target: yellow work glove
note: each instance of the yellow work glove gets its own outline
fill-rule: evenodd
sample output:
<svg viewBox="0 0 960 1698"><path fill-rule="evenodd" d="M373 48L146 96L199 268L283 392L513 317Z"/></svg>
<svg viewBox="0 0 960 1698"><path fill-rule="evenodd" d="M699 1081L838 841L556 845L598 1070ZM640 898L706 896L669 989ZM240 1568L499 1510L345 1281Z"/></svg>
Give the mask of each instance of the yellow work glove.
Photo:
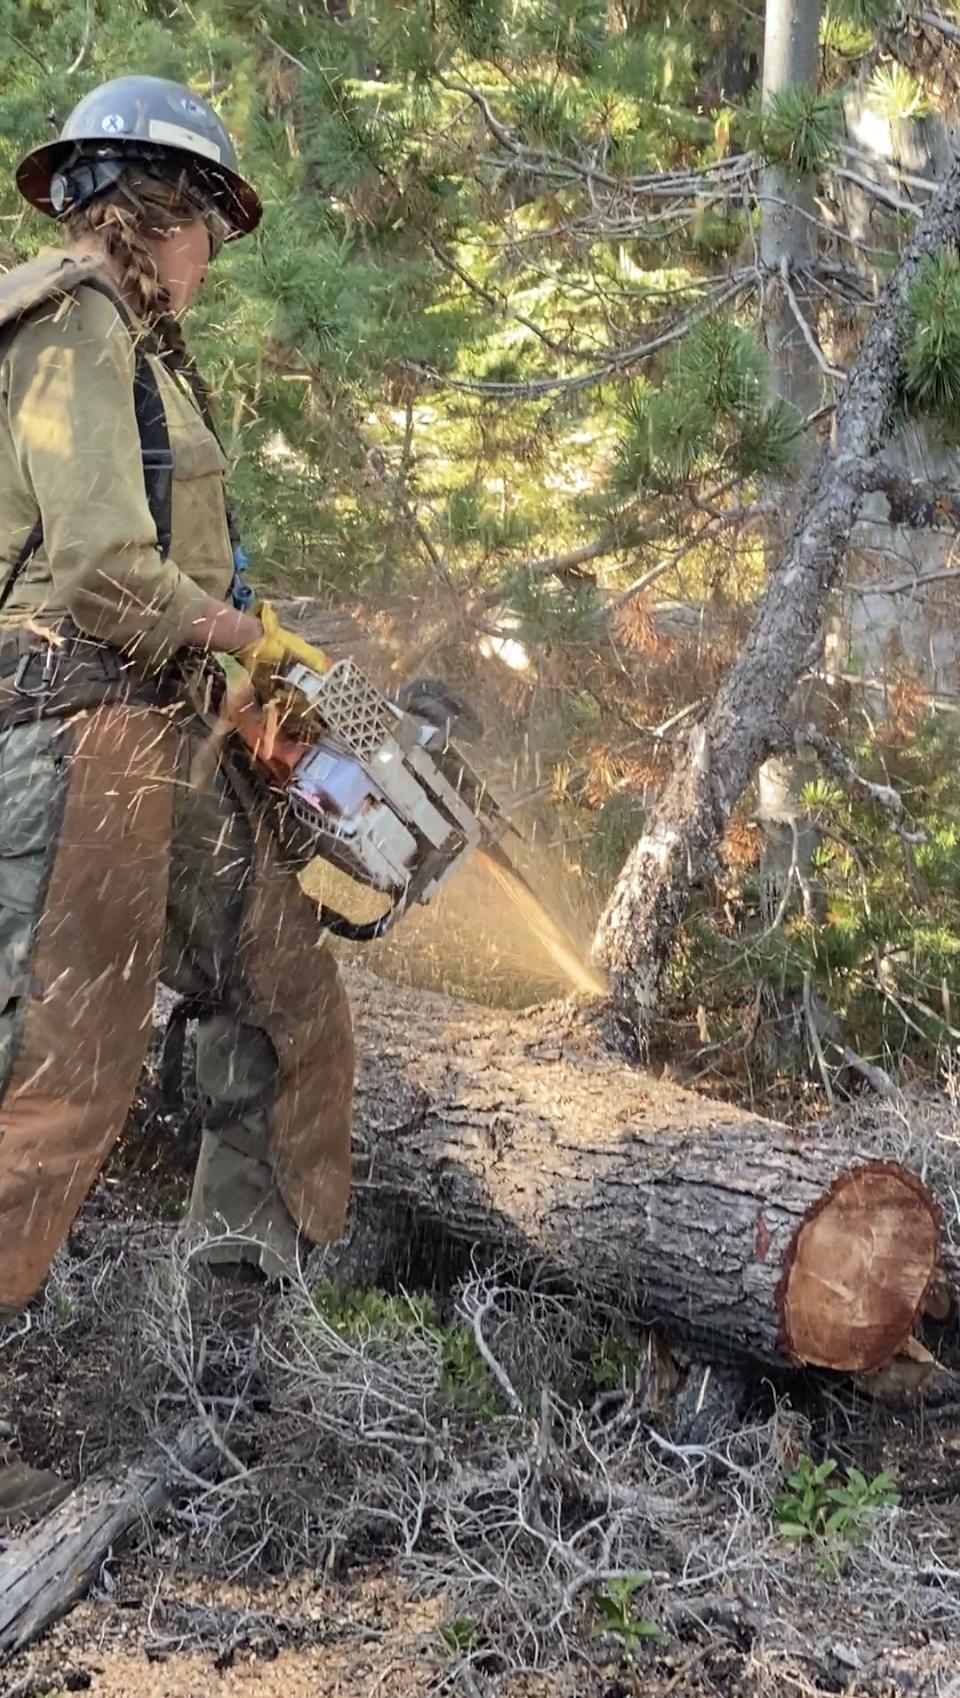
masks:
<svg viewBox="0 0 960 1698"><path fill-rule="evenodd" d="M255 616L259 618L263 634L257 641L237 653L236 659L251 676L276 671L287 655L288 649L276 612L269 602L261 602L254 610Z"/></svg>

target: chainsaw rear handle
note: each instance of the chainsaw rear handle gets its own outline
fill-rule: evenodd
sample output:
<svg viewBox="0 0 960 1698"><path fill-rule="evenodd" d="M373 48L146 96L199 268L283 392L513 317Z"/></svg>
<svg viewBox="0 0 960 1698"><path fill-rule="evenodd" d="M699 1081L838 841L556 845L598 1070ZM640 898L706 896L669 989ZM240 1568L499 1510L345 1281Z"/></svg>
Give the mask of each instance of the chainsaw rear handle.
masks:
<svg viewBox="0 0 960 1698"><path fill-rule="evenodd" d="M286 659L294 660L320 674L328 673L334 661L320 648L281 626L275 609L269 601L260 601L252 611L260 622L264 634L257 642L240 651L235 657L250 675L267 667L274 672Z"/></svg>

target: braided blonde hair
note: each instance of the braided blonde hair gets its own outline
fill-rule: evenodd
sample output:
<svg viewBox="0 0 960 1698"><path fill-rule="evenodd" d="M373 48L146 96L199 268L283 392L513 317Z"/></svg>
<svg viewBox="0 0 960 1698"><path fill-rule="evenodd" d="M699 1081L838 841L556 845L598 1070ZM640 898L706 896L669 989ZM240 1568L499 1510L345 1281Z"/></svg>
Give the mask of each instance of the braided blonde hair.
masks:
<svg viewBox="0 0 960 1698"><path fill-rule="evenodd" d="M93 238L109 260L121 294L141 320L153 330L177 363L192 368L183 335L159 276L157 264L149 245L149 238L165 235L198 217L198 208L173 184L149 176L133 167L126 170L117 185L90 205L70 215L65 224L68 243Z"/></svg>

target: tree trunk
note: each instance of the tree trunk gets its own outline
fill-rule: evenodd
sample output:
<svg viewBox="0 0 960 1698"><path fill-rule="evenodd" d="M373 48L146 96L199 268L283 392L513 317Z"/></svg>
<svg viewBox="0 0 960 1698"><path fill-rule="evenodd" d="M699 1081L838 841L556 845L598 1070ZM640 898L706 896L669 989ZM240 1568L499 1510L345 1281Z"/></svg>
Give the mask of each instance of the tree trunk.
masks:
<svg viewBox="0 0 960 1698"><path fill-rule="evenodd" d="M628 858L598 928L597 955L610 968L616 999L626 1018L642 1035L659 1003L671 945L693 884L714 867L717 844L736 803L766 756L790 745L783 718L803 672L819 655L825 598L837 575L864 498L865 467L890 435L898 391L909 292L922 260L956 237L960 226L960 167L958 163L936 194L879 301L839 403L832 428L808 480L781 566L770 581L745 648L723 683L704 722L693 730L686 752L679 757L646 831Z"/></svg>
<svg viewBox="0 0 960 1698"><path fill-rule="evenodd" d="M72 1606L94 1580L111 1550L167 1500L178 1464L188 1468L194 1476L204 1474L218 1454L207 1430L199 1423L183 1429L171 1446L169 1452L129 1466L119 1478L97 1476L70 1493L63 1503L22 1539L12 1541L0 1555L0 1660L24 1648Z"/></svg>
<svg viewBox="0 0 960 1698"><path fill-rule="evenodd" d="M417 1236L537 1267L586 1297L645 1323L659 1324L714 1357L861 1371L889 1361L909 1335L938 1259L937 1209L920 1180L896 1164L811 1137L652 1079L619 1063L568 1009L550 1009L508 1018L428 993L402 990L359 971L350 981L361 1063L357 1118L359 1197L374 1213L371 1240L380 1254L385 1221L401 1254Z"/></svg>
<svg viewBox="0 0 960 1698"><path fill-rule="evenodd" d="M770 356L772 391L793 406L802 419L814 415L822 399L819 367L796 314L816 333L816 315L810 299L810 269L816 257L815 177L799 178L778 164L765 169L761 189L760 259L764 274L764 332ZM817 837L800 803L801 790L814 774L811 762L778 758L762 764L757 818L765 833L760 873L762 906L766 923L796 910L811 888L810 870ZM766 106L786 92L818 87L820 0L767 0L763 68L763 99ZM797 480L809 472L816 442L809 430L800 437L791 480L772 492L774 514L767 526L768 570L776 571L797 497ZM781 1036L794 1028L796 1011L786 1008L774 1023ZM796 717L802 723L812 716L802 705Z"/></svg>

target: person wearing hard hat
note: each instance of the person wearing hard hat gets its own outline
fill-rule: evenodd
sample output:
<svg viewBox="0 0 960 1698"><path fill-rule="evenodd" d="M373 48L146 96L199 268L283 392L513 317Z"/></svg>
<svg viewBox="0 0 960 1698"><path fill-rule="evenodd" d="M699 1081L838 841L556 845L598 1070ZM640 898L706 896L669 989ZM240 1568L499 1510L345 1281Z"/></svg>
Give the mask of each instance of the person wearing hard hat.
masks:
<svg viewBox="0 0 960 1698"><path fill-rule="evenodd" d="M197 1079L204 1129L188 1219L205 1237L205 1257L235 1278L268 1279L293 1267L304 1244L336 1237L342 1229L348 1190L353 1053L349 1013L332 959L321 943L315 909L222 768L209 772L209 732L183 705L183 677L208 651L272 659L239 574L224 490L224 461L203 389L179 327L221 246L255 230L262 210L217 112L188 87L152 77L125 77L94 90L72 112L59 138L27 154L16 175L24 199L63 228L66 247L0 278L0 1315L30 1303L123 1125L145 1056L157 980L183 995L198 1021ZM8 1491L0 1469L0 1516L43 1502L45 1483L21 1468Z"/></svg>

